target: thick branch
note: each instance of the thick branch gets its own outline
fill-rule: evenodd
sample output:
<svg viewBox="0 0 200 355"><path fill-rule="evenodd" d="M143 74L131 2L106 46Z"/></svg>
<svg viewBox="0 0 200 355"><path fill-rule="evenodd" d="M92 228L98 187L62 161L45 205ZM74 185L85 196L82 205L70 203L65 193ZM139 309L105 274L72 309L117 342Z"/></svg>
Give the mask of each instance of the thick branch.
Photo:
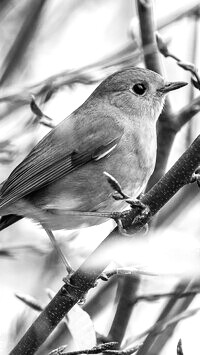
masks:
<svg viewBox="0 0 200 355"><path fill-rule="evenodd" d="M28 330L21 340L11 352L10 355L32 355L46 339L61 320L67 313L89 289L93 287L96 280L111 260L112 258L112 253L104 252L109 250L111 244L117 241L119 242L123 237L117 233L117 227L110 234L88 258L72 276L70 281L73 286L66 284L60 289L56 295ZM194 142L167 173L149 192L145 194L141 201L149 206L153 215L159 211L163 206L181 187L190 182L190 177L200 163L200 134ZM138 209L122 212L122 219L123 225L128 228L131 224L132 233L134 233L147 221L133 222L133 220L138 213ZM101 264L97 264L98 260L101 260ZM102 255L105 257L102 262Z"/></svg>

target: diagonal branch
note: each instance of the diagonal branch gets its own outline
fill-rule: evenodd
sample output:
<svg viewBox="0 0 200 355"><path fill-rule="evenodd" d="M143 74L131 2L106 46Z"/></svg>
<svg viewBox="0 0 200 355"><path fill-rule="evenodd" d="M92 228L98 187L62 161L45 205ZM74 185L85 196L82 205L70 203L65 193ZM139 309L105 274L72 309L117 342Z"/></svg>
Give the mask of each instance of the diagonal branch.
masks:
<svg viewBox="0 0 200 355"><path fill-rule="evenodd" d="M27 355L32 355L46 339L70 309L88 292L90 288L94 287L96 280L112 259L112 253L107 253L114 242L118 242L127 238L118 234L116 227L109 235L85 261L72 276L69 283L66 283L58 292L49 304L27 331L23 337L9 355L16 355L20 354ZM142 197L141 201L149 206L151 211L152 216L160 210L174 195L181 187L190 182L191 176L200 163L200 134L192 144L167 173L153 188ZM123 212L121 217L123 226L130 229L133 234L146 223L145 219L134 222L135 217L140 213L137 208ZM101 259L101 264L96 263ZM102 255L104 256L103 262Z"/></svg>

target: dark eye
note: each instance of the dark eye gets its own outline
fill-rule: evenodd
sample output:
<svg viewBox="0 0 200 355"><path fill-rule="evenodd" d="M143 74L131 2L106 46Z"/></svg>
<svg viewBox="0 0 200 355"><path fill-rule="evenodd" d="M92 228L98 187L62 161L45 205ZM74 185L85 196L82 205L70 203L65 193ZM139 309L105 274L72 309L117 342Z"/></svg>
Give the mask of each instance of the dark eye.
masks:
<svg viewBox="0 0 200 355"><path fill-rule="evenodd" d="M135 94L140 95L144 95L144 94L146 90L146 88L144 84L142 83L136 83L138 84L134 84L132 88L132 90Z"/></svg>

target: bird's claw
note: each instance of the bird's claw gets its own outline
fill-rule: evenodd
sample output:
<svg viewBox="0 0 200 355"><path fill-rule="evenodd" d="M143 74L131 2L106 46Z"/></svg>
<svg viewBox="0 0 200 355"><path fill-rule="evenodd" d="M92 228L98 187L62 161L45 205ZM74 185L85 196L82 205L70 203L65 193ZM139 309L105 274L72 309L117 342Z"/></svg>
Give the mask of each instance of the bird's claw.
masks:
<svg viewBox="0 0 200 355"><path fill-rule="evenodd" d="M63 278L63 282L68 286L72 288L76 291L80 289L78 286L72 284L71 281L71 276L73 275L73 271L69 276L69 274L65 277ZM83 295L78 301L77 303L80 305L84 305L86 301L86 295ZM63 285L63 292L67 294L68 297L73 298L73 296L69 293L71 292L68 292L66 288Z"/></svg>
<svg viewBox="0 0 200 355"><path fill-rule="evenodd" d="M199 188L200 186L200 167L198 167L194 173L192 175L190 179L190 183L192 183L196 182Z"/></svg>
<svg viewBox="0 0 200 355"><path fill-rule="evenodd" d="M148 224L143 222L147 222L151 213L149 206L146 205L139 200L132 200L130 199L126 202L130 204L132 208L137 207L141 208L141 213L137 216L134 219L132 223L132 224L136 225L140 225L143 224L140 230L144 230L145 235L148 231ZM128 229L124 228L122 221L123 211L122 214L116 218L115 219L116 224L117 222L118 229L120 233L121 234L126 236L131 234L131 225Z"/></svg>
<svg viewBox="0 0 200 355"><path fill-rule="evenodd" d="M138 199L127 199L126 201L131 207L132 208L137 207L141 209L141 213L135 218L134 222L142 222L144 220L148 219L148 216L149 218L151 212L149 206L145 204Z"/></svg>

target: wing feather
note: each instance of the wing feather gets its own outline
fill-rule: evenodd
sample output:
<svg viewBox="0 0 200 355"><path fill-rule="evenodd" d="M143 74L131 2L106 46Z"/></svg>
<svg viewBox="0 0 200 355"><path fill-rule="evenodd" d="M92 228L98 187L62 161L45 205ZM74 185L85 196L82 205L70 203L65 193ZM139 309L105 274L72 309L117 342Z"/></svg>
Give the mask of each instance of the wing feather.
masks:
<svg viewBox="0 0 200 355"><path fill-rule="evenodd" d="M53 158L51 155L43 161L42 159L35 165L35 154L38 158L38 150L36 155L33 149L31 153L13 172L3 186L1 191L0 208L4 208L8 205L41 188L50 184L58 179L62 178L76 169L88 163L88 162L100 159L110 153L118 144L121 138L122 134L106 142L102 145L96 146L92 149L88 149L82 152L74 151L66 155L60 154L59 157L57 153Z"/></svg>

